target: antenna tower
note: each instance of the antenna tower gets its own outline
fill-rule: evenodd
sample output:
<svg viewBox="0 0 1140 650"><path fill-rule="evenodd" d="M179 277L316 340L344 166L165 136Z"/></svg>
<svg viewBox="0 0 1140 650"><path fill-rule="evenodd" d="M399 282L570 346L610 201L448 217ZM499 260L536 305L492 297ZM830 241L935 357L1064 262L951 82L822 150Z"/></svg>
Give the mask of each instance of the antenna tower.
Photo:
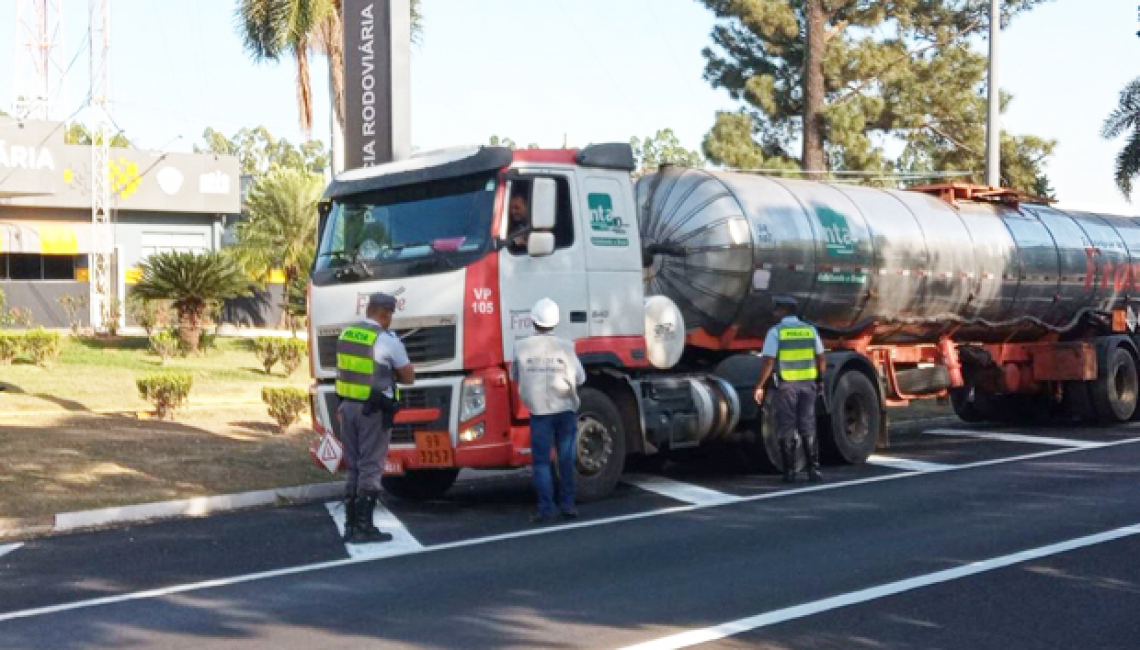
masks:
<svg viewBox="0 0 1140 650"><path fill-rule="evenodd" d="M90 313L92 327L98 332L107 329L108 321L118 321L118 313L112 313L114 288L112 274L113 232L110 220L111 200L109 153L111 130L109 108L110 39L109 0L89 0L90 90L89 97L92 163L91 168L92 208L92 250L89 261Z"/></svg>
<svg viewBox="0 0 1140 650"><path fill-rule="evenodd" d="M47 120L58 117L57 113L65 102L63 81L65 72L63 62L64 37L61 5L63 0L16 0L16 47L12 107L14 115L21 119Z"/></svg>

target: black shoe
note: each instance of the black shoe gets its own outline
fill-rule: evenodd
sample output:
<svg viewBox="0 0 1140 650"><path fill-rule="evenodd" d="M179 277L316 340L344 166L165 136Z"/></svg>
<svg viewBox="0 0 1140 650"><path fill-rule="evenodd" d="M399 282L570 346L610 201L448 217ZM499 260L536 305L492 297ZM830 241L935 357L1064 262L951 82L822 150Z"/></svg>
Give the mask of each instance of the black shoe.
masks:
<svg viewBox="0 0 1140 650"><path fill-rule="evenodd" d="M392 535L380 531L373 523L373 514L377 501L376 496L369 495L357 498L355 523L353 529L353 533L349 541L353 543L374 543L387 542L393 539Z"/></svg>
<svg viewBox="0 0 1140 650"><path fill-rule="evenodd" d="M568 510L563 510L561 513L561 517L566 520L576 520L580 518L580 512L576 509L570 509Z"/></svg>
<svg viewBox="0 0 1140 650"><path fill-rule="evenodd" d="M818 444L815 435L804 440L805 446L806 466L806 470L809 482L818 483L823 481L823 477L819 470L820 466Z"/></svg>
<svg viewBox="0 0 1140 650"><path fill-rule="evenodd" d="M357 513L356 496L346 496L344 503L345 518L344 531L341 539L346 543L351 542L354 536L356 521L358 516Z"/></svg>
<svg viewBox="0 0 1140 650"><path fill-rule="evenodd" d="M787 484L791 484L795 482L795 447L785 442L780 442L779 446L783 470L783 482Z"/></svg>
<svg viewBox="0 0 1140 650"><path fill-rule="evenodd" d="M557 521L557 517L552 514L535 514L530 516L530 523L537 525L546 525L554 523Z"/></svg>
<svg viewBox="0 0 1140 650"><path fill-rule="evenodd" d="M819 483L823 481L822 475L817 467L813 467L809 465L807 472L809 482L815 483Z"/></svg>

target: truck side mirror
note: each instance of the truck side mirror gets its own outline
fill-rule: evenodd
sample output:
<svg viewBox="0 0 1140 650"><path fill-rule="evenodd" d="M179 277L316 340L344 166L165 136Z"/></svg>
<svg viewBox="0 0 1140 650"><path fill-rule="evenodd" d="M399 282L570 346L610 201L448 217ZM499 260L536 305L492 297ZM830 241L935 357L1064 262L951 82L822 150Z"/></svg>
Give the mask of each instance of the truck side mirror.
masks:
<svg viewBox="0 0 1140 650"><path fill-rule="evenodd" d="M554 230L556 221L556 184L554 180L549 178L538 178L533 181L531 208L531 230Z"/></svg>
<svg viewBox="0 0 1140 650"><path fill-rule="evenodd" d="M542 257L551 255L555 249L555 238L553 233L549 232L532 232L528 238L527 245L528 255L532 257Z"/></svg>

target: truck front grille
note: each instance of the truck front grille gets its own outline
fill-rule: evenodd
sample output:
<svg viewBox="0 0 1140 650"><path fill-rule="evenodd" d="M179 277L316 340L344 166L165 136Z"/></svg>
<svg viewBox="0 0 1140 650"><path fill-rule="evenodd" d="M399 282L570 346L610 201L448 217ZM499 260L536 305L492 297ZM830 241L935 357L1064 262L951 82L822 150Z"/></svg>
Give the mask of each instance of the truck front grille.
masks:
<svg viewBox="0 0 1140 650"><path fill-rule="evenodd" d="M422 364L448 362L456 357L456 325L444 325L400 330L393 330L403 343L413 364ZM320 367L326 370L336 370L336 345L339 334L328 333L318 336L318 356Z"/></svg>
<svg viewBox="0 0 1140 650"><path fill-rule="evenodd" d="M398 424L393 427L391 435L391 444L415 444L415 431L448 431L450 422L451 386L436 386L432 387L401 389L399 402L403 408L439 408L440 416L434 422L420 422L413 424ZM335 415L341 399L334 392L327 392L324 397L334 432L340 437L341 424Z"/></svg>

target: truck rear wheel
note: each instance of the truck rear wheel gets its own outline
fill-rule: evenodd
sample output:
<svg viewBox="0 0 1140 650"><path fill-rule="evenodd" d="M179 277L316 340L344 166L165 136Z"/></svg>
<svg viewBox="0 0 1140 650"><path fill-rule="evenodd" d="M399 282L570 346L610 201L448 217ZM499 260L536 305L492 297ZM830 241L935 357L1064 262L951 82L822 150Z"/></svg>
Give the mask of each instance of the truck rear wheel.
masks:
<svg viewBox="0 0 1140 650"><path fill-rule="evenodd" d="M576 492L578 500L584 502L600 499L610 494L616 486L623 472L626 453L625 435L620 413L612 400L599 390L592 388L584 388L579 392L581 403L578 412L578 425L576 471Z"/></svg>
<svg viewBox="0 0 1140 650"><path fill-rule="evenodd" d="M448 491L455 482L459 473L459 469L443 469L439 470L409 470L405 475L391 475L382 477L381 483L386 492L401 499L421 501L440 497Z"/></svg>
<svg viewBox="0 0 1140 650"><path fill-rule="evenodd" d="M1093 402L1099 421L1106 424L1128 422L1136 412L1138 393L1138 380L1136 363L1131 354L1124 347L1117 347L1107 354L1107 362L1092 387Z"/></svg>
<svg viewBox="0 0 1140 650"><path fill-rule="evenodd" d="M783 461L778 444L775 398L775 389L765 391L763 407L752 428L741 443L742 460L746 469L753 472L778 473L783 471ZM797 471L804 469L805 460L803 446L797 440L795 465Z"/></svg>
<svg viewBox="0 0 1140 650"><path fill-rule="evenodd" d="M865 462L874 450L876 438L880 428L882 416L878 394L873 384L862 372L848 371L841 376L831 394L830 427L820 434L821 451L825 452L830 459L847 463L858 464Z"/></svg>

